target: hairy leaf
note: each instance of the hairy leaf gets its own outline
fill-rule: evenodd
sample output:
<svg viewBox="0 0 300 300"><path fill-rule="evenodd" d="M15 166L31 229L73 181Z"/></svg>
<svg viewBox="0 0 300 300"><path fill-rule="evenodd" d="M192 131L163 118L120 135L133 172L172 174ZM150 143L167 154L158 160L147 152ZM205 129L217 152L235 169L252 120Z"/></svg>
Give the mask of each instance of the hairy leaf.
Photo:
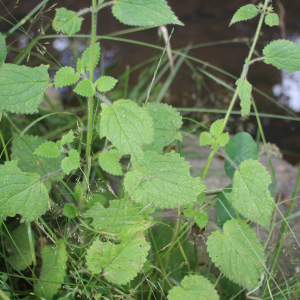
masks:
<svg viewBox="0 0 300 300"><path fill-rule="evenodd" d="M84 73L85 70L84 67L83 63L81 59L78 59L76 66L78 72L80 73Z"/></svg>
<svg viewBox="0 0 300 300"><path fill-rule="evenodd" d="M56 14L54 19L53 22L53 26L54 30L59 31L65 32L69 35L71 35L80 31L82 21L85 19L81 17L77 17L76 13L72 11L68 10L64 8L60 8L56 10Z"/></svg>
<svg viewBox="0 0 300 300"><path fill-rule="evenodd" d="M61 166L63 170L67 175L73 170L77 169L80 165L80 157L78 151L73 149L69 153L69 157L64 158L62 161Z"/></svg>
<svg viewBox="0 0 300 300"><path fill-rule="evenodd" d="M254 5L250 4L243 6L237 10L232 19L229 26L237 22L246 20L254 18L259 12L259 11Z"/></svg>
<svg viewBox="0 0 300 300"><path fill-rule="evenodd" d="M79 82L74 90L74 92L75 92L80 95L85 97L89 97L94 95L96 91L94 86L93 85L92 81L91 81L88 79L83 79L83 80Z"/></svg>
<svg viewBox="0 0 300 300"><path fill-rule="evenodd" d="M119 151L120 156L127 154L131 155L132 160L136 163L143 157L142 145L150 143L153 141L153 124L152 119L149 115L147 108L140 108L137 104L130 100L117 100L111 107L103 103L101 105L102 109L100 123L100 136L102 137L106 136Z"/></svg>
<svg viewBox="0 0 300 300"><path fill-rule="evenodd" d="M22 221L32 221L42 215L48 209L48 205L50 201L47 189L43 183L39 180L40 176L35 173L23 173L17 166L17 161L12 161L10 162L6 162L5 165L0 165L0 194L2 195L0 201L0 221L4 221L6 217L13 217L19 213L22 217Z"/></svg>
<svg viewBox="0 0 300 300"><path fill-rule="evenodd" d="M126 227L134 225L142 222L147 219L146 216L147 215L155 210L151 206L147 207L143 207L142 205L131 202L130 200L123 199L121 200L113 200L109 201L110 205L110 208L105 208L99 203L95 203L90 210L87 211L82 215L86 218L91 216L94 220L91 225L96 229L106 232L113 233L119 233Z"/></svg>
<svg viewBox="0 0 300 300"><path fill-rule="evenodd" d="M37 173L42 177L50 173L54 173L60 169L61 163L65 155L61 154L55 158L40 157L33 154L36 149L41 145L48 141L36 136L25 135L20 138L14 138L12 142L12 150L11 159L18 160L18 167L24 172L33 172ZM57 180L62 178L63 174L56 174L43 182L49 191L51 189L51 180Z"/></svg>
<svg viewBox="0 0 300 300"><path fill-rule="evenodd" d="M30 114L36 112L39 105L42 102L44 93L49 84L49 76L47 71L50 65L43 65L33 68L11 64L4 64L0 70L0 109L15 113Z"/></svg>
<svg viewBox="0 0 300 300"><path fill-rule="evenodd" d="M25 270L27 267L31 265L33 257L30 249L29 238L26 227L25 225L20 225L11 233L11 237L12 239L9 238L7 247L10 251L11 253L9 257L9 261L18 269L21 271ZM34 237L32 234L32 241L34 245Z"/></svg>
<svg viewBox="0 0 300 300"><path fill-rule="evenodd" d="M83 67L86 68L87 71L90 71L91 50L91 46L89 46L83 53L81 60ZM98 41L96 44L95 42L95 47L93 67L94 69L97 65L100 57L100 44ZM80 65L79 67L81 67Z"/></svg>
<svg viewBox="0 0 300 300"><path fill-rule="evenodd" d="M218 144L222 147L223 147L227 144L229 140L229 135L227 131L226 133L224 133L219 136L218 137L216 140Z"/></svg>
<svg viewBox="0 0 300 300"><path fill-rule="evenodd" d="M183 280L181 281L180 286L175 286L169 291L168 298L170 300L180 300L184 299L195 300L216 300L220 299L217 292L214 287L214 286L208 279L203 276L195 275L188 275L190 276L185 276Z"/></svg>
<svg viewBox="0 0 300 300"><path fill-rule="evenodd" d="M66 276L66 269L67 253L65 245L63 240L59 240L55 245L51 245L45 246L42 250L42 267L39 279L40 279L35 287L35 294L44 297L51 298L57 293L64 281L64 277Z"/></svg>
<svg viewBox="0 0 300 300"><path fill-rule="evenodd" d="M279 24L279 18L277 14L275 13L271 13L267 15L265 19L265 24L271 26L271 27L274 26L278 26Z"/></svg>
<svg viewBox="0 0 300 300"><path fill-rule="evenodd" d="M183 25L177 18L171 10L165 0L116 0L116 4L112 8L112 12L115 17L121 22L127 25L140 26L157 26L170 24L174 24Z"/></svg>
<svg viewBox="0 0 300 300"><path fill-rule="evenodd" d="M120 176L122 176L123 175L122 168L119 162L118 158L119 154L118 150L113 149L108 153L104 151L101 152L98 159L99 163L99 164L103 170L113 175Z"/></svg>
<svg viewBox="0 0 300 300"><path fill-rule="evenodd" d="M0 35L0 65L1 65L5 62L7 55L6 43L5 38L2 34L1 32Z"/></svg>
<svg viewBox="0 0 300 300"><path fill-rule="evenodd" d="M220 119L218 120L213 123L212 124L210 128L210 131L211 135L215 137L216 138L222 133L224 126L224 120L222 119Z"/></svg>
<svg viewBox="0 0 300 300"><path fill-rule="evenodd" d="M232 137L227 145L226 149L226 153L233 162L239 167L240 163L248 159L258 160L258 155L257 146L250 134L246 133L247 132L237 133L234 137ZM236 169L229 160L225 159L225 163L224 163L226 175L232 180Z"/></svg>
<svg viewBox="0 0 300 300"><path fill-rule="evenodd" d="M209 132L202 132L200 135L200 146L204 146L212 144L214 141L213 137L212 136Z"/></svg>
<svg viewBox="0 0 300 300"><path fill-rule="evenodd" d="M251 102L251 98L252 86L246 79L242 78L241 78L237 80L236 83L238 87L238 91L239 97L241 101L241 113L244 117L244 115L248 115L250 111Z"/></svg>
<svg viewBox="0 0 300 300"><path fill-rule="evenodd" d="M67 134L62 136L61 143L62 146L66 144L67 143L69 143L73 142L75 138L73 130L70 130Z"/></svg>
<svg viewBox="0 0 300 300"><path fill-rule="evenodd" d="M46 157L57 157L61 154L60 153L56 144L55 143L50 141L51 142L47 142L41 145L35 150L34 154L39 155Z"/></svg>
<svg viewBox="0 0 300 300"><path fill-rule="evenodd" d="M263 264L265 260L263 248L259 240L249 225L241 221L231 220L225 223L223 227L223 232L218 231L214 231L211 236L209 236L206 244L210 257L215 264L230 280L251 290L257 287L261 278L261 274L264 272Z"/></svg>
<svg viewBox="0 0 300 300"><path fill-rule="evenodd" d="M95 240L90 248L87 252L86 260L88 268L92 271L93 274L98 274L103 272L103 276L109 281L115 284L122 285L126 284L134 278L141 270L146 259L150 247L149 243L145 240L143 233L152 224L148 223L143 225L137 225L124 228L122 232L116 237L121 240L119 244L114 244L110 242L103 242L99 239Z"/></svg>
<svg viewBox="0 0 300 300"><path fill-rule="evenodd" d="M144 151L148 150L152 151L156 151L157 153L162 154L164 147L170 144L176 139L182 141L182 135L178 131L181 127L183 123L182 118L175 108L166 104L158 103L148 103L146 107L147 107L150 116L152 117L154 126L154 141L150 145L146 145L143 147Z"/></svg>
<svg viewBox="0 0 300 300"><path fill-rule="evenodd" d="M263 52L265 58L264 63L271 64L276 67L280 69L285 69L289 72L292 72L300 70L300 44L286 40L276 40L264 47Z"/></svg>
<svg viewBox="0 0 300 300"><path fill-rule="evenodd" d="M107 92L114 88L114 87L118 81L114 78L110 76L102 76L95 82L97 86L97 89L101 92Z"/></svg>
<svg viewBox="0 0 300 300"><path fill-rule="evenodd" d="M76 72L76 74L74 68L66 66L67 67L63 67L56 72L54 79L55 89L60 88L66 86L68 86L74 84L79 80L80 74Z"/></svg>
<svg viewBox="0 0 300 300"><path fill-rule="evenodd" d="M196 223L200 228L204 228L207 225L208 221L208 216L206 212L202 210L186 209L184 211L184 215L189 218L194 219Z"/></svg>
<svg viewBox="0 0 300 300"><path fill-rule="evenodd" d="M271 178L265 167L258 162L250 159L245 161L240 164L240 169L235 172L233 180L232 191L227 197L236 210L242 214L247 218L257 223L262 225L268 230L274 205L274 201L270 194L268 187L271 182Z"/></svg>
<svg viewBox="0 0 300 300"><path fill-rule="evenodd" d="M189 163L173 151L163 155L159 155L156 153L148 150L144 155L139 168L129 172L125 176L124 182L125 190L131 199L144 205L147 205L153 202L153 206L157 207L172 208L181 205L186 205L197 200L197 196L206 189L203 182L200 178L194 178L191 176L189 171L190 167Z"/></svg>

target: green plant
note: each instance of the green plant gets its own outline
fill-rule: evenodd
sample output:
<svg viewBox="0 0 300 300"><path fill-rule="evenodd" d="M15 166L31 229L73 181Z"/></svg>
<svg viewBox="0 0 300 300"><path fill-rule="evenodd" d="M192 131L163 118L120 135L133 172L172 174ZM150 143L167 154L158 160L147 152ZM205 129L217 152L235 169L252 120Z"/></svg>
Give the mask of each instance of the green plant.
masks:
<svg viewBox="0 0 300 300"><path fill-rule="evenodd" d="M132 299L140 287L143 298L143 284L150 278L152 282L161 276L163 282L161 291L168 291L168 299L220 299L216 287L222 276L214 284L200 273L198 269L184 271L188 274L179 282L183 274L178 275L177 270L169 270L169 261L176 260L173 250L178 247L187 266L191 258L186 255L190 249L185 243L186 234L195 222L201 228L208 226L207 210L217 202L218 227L207 240L208 251L212 260L225 276L242 287L254 292L263 283L261 297L266 297L266 287L271 280L286 300L286 295L279 287L267 265L263 246L249 224L250 220L269 229L275 204L269 190L272 178L258 160L257 147L249 133L240 133L229 140L229 134L224 130L237 98L241 99L241 115L249 115L251 104L256 109L251 93L253 87L247 80L248 67L258 60L292 72L300 69L300 45L284 40L274 41L264 47L262 57L252 59L253 54L263 22L269 26L278 25L278 17L272 10L269 0L257 6L247 4L237 11L230 24L260 16L255 36L225 118L212 123L209 129L200 134L200 146L211 146L211 152L201 178L190 176L190 167L180 153L163 151L176 140L181 150L182 133L182 118L176 110L167 104L145 102L142 107L130 100L122 99L111 102L104 94L115 87L117 80L109 76L103 76L94 81L94 70L100 59L100 46L96 36L97 13L109 5L115 17L125 24L136 26L158 26L168 24L183 25L174 15L164 0L117 0L108 2L92 0L92 6L77 13L61 8L57 9L53 24L55 30L71 36L80 30L84 14L92 13L92 28L90 45L77 61L76 69L66 66L59 69L54 78L55 88L75 85L74 92L87 99L87 127L85 141L80 130L71 130L55 142L26 134L34 122L12 140L11 160L0 166L0 220L5 228L4 219L21 215L21 225L10 234L8 229L9 248L13 249L6 262L22 276L21 272L33 263L32 279L36 281L31 296L48 299L72 299L75 294L91 299L108 299L116 293L127 299ZM48 64L33 68L6 63L6 49L4 36L0 34L0 107L2 111L23 114L31 114L37 111L49 82ZM232 187L225 188L217 197L205 202L206 191L204 181L212 159L218 151L225 157L225 168L227 176L232 179ZM178 218L177 227L170 236L172 241L168 249L160 254L159 247L159 231L152 232L150 228L154 225L153 214L159 208L178 208L178 215L183 208L183 219ZM118 195L107 185L112 197L108 200L91 185L92 169L99 171L99 167L110 175L122 177ZM42 263L39 278L36 277L35 238L31 230L31 222L35 223L41 237L43 231L54 245L44 245L41 251ZM64 216L65 231L54 233L41 216L51 209ZM57 182L70 196L67 201L54 201L52 186ZM93 140L98 136L104 141L102 151L92 152ZM148 256L151 246L158 259L158 264L154 267ZM13 292L5 283L8 278L3 278L2 289L10 298ZM69 238L79 229L78 244L72 243ZM134 284L134 290L129 286L141 273L140 282ZM82 178L75 185L72 181L72 176ZM148 299L152 298L151 283L148 291ZM98 178L104 179L101 170ZM221 148L227 145L226 152ZM60 290L63 283L65 291ZM282 227L283 234L287 227ZM3 151L7 153L6 144ZM67 276L67 270L72 274Z"/></svg>

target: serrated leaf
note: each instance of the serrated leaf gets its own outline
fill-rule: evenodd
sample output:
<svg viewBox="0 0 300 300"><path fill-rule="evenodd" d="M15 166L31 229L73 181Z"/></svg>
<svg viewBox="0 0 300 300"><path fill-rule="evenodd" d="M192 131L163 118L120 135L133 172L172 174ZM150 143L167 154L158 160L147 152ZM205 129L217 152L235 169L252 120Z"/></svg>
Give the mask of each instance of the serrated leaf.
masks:
<svg viewBox="0 0 300 300"><path fill-rule="evenodd" d="M264 62L267 64L271 64L276 67L280 69L285 69L289 72L292 72L300 70L300 44L286 40L276 40L264 47L263 52L265 58Z"/></svg>
<svg viewBox="0 0 300 300"><path fill-rule="evenodd" d="M91 224L96 230L100 230L105 232L114 233L120 233L123 229L123 228L141 223L148 218L144 217L155 210L151 206L146 208L139 204L137 204L125 199L120 200L113 200L109 201L110 205L110 208L105 208L99 203L95 203L90 210L86 211L83 215L85 218L90 217L94 219L94 220Z"/></svg>
<svg viewBox="0 0 300 300"><path fill-rule="evenodd" d="M188 275L190 276L185 276L183 280L181 281L180 286L175 286L169 291L168 298L170 300L180 300L184 299L195 300L216 300L220 299L216 290L215 289L213 284L206 278L202 276L196 275Z"/></svg>
<svg viewBox="0 0 300 300"><path fill-rule="evenodd" d="M67 143L69 143L73 142L75 138L73 130L70 130L67 134L62 136L61 143L62 146L66 144Z"/></svg>
<svg viewBox="0 0 300 300"><path fill-rule="evenodd" d="M172 143L175 139L182 140L182 136L180 132L176 131L180 129L183 123L179 112L173 107L166 104L158 103L148 103L146 107L147 107L149 114L153 118L154 132L154 141L149 145L145 145L143 148L144 151L148 150L158 152L156 153L163 154L163 148L168 145Z"/></svg>
<svg viewBox="0 0 300 300"><path fill-rule="evenodd" d="M30 114L36 112L39 105L43 100L44 93L49 84L49 76L47 71L50 65L43 65L33 68L11 64L3 64L0 70L0 109L15 113Z"/></svg>
<svg viewBox="0 0 300 300"><path fill-rule="evenodd" d="M217 151L219 149L219 145L217 141L216 141L212 144L211 148L215 151Z"/></svg>
<svg viewBox="0 0 300 300"><path fill-rule="evenodd" d="M109 106L103 103L101 105L102 109L100 123L100 136L102 137L106 136L119 151L120 157L126 154L130 154L134 163L137 163L143 156L143 151L141 147L144 144L150 144L153 140L153 124L152 119L149 115L147 108L141 108L134 102L130 100L125 100L121 99L114 102L113 106Z"/></svg>
<svg viewBox="0 0 300 300"><path fill-rule="evenodd" d="M114 78L110 76L102 76L95 82L97 86L97 89L101 92L107 92L114 88L114 87L118 81Z"/></svg>
<svg viewBox="0 0 300 300"><path fill-rule="evenodd" d="M265 24L271 26L271 27L274 26L278 26L279 24L279 18L277 14L275 13L272 13L268 14L265 18Z"/></svg>
<svg viewBox="0 0 300 300"><path fill-rule="evenodd" d="M137 225L124 228L122 232L117 236L120 240L120 244L114 244L110 242L103 242L99 239L95 240L89 250L87 251L86 260L88 268L95 274L103 273L103 276L109 281L115 284L123 285L126 284L134 278L141 270L147 259L146 258L150 247L149 243L145 240L143 233L152 224L148 223L143 225Z"/></svg>
<svg viewBox="0 0 300 300"><path fill-rule="evenodd" d="M64 207L62 212L64 216L68 217L69 218L75 218L77 214L78 209L77 209L73 203L66 203Z"/></svg>
<svg viewBox="0 0 300 300"><path fill-rule="evenodd" d="M66 174L68 175L71 171L77 169L80 165L80 158L79 154L76 149L75 151L74 149L69 152L69 157L67 157L62 160L61 167Z"/></svg>
<svg viewBox="0 0 300 300"><path fill-rule="evenodd" d="M238 87L238 91L239 97L241 101L241 113L244 117L244 115L248 115L250 111L251 102L251 98L252 86L245 78L241 78L237 80L236 83Z"/></svg>
<svg viewBox="0 0 300 300"><path fill-rule="evenodd" d="M57 157L61 154L60 153L56 144L55 143L50 141L51 142L47 142L41 145L35 150L34 154L46 157Z"/></svg>
<svg viewBox="0 0 300 300"><path fill-rule="evenodd" d="M82 21L85 19L81 17L77 17L76 13L72 11L68 10L64 8L61 8L56 10L56 14L54 19L53 22L53 26L54 30L59 31L65 32L69 35L75 34L76 33L80 30Z"/></svg>
<svg viewBox="0 0 300 300"><path fill-rule="evenodd" d="M70 67L66 66L68 67L63 67L56 72L54 79L55 89L60 88L66 86L68 86L74 84L79 80L80 74L76 72L76 74L74 68Z"/></svg>
<svg viewBox="0 0 300 300"><path fill-rule="evenodd" d="M27 267L31 265L33 259L32 254L30 249L29 238L26 227L25 225L19 225L11 234L11 240L9 237L7 247L8 249L11 253L9 257L9 261L18 269L21 271L25 270ZM34 245L34 237L32 234L32 241Z"/></svg>
<svg viewBox="0 0 300 300"><path fill-rule="evenodd" d="M229 140L229 136L228 132L221 134L216 140L218 144L222 147L223 147L227 144Z"/></svg>
<svg viewBox="0 0 300 300"><path fill-rule="evenodd" d="M210 128L210 134L216 138L222 133L224 126L224 120L222 119L220 119L212 123L211 127Z"/></svg>
<svg viewBox="0 0 300 300"><path fill-rule="evenodd" d="M84 67L83 63L81 59L78 59L76 66L77 70L79 73L83 73L84 71Z"/></svg>
<svg viewBox="0 0 300 300"><path fill-rule="evenodd" d="M226 147L226 153L229 157L238 167L244 160L250 159L257 160L258 156L257 146L250 134L245 132L236 134L234 137L232 137ZM233 179L234 173L236 169L234 165L229 161L225 157L224 168L225 166L225 171L227 175L230 179Z"/></svg>
<svg viewBox="0 0 300 300"><path fill-rule="evenodd" d="M91 46L89 46L83 53L81 60L82 63L84 68L86 68L87 71L90 71L90 67L91 53ZM93 67L94 69L97 65L100 57L100 44L98 41L96 44L95 42L94 57L94 62Z"/></svg>
<svg viewBox="0 0 300 300"><path fill-rule="evenodd" d="M102 151L99 156L98 158L99 164L103 170L113 175L120 176L124 175L123 174L121 165L120 165L118 157L119 157L119 153L118 150L112 149L108 154L106 151Z"/></svg>
<svg viewBox="0 0 300 300"><path fill-rule="evenodd" d="M204 146L212 144L215 141L212 136L209 132L202 132L200 135L200 146Z"/></svg>
<svg viewBox="0 0 300 300"><path fill-rule="evenodd" d="M259 11L254 5L250 4L243 6L237 10L232 19L229 26L237 22L251 19L255 17L259 12Z"/></svg>
<svg viewBox="0 0 300 300"><path fill-rule="evenodd" d="M89 97L94 95L96 91L94 86L93 85L92 81L91 81L88 79L83 79L83 80L79 82L74 90L74 92L75 92L80 95L85 97Z"/></svg>
<svg viewBox="0 0 300 300"><path fill-rule="evenodd" d="M206 189L203 182L200 178L193 178L189 173L190 165L180 155L174 152L161 155L151 151L146 151L138 169L129 172L125 175L124 182L125 190L133 201L146 205L151 204L156 207L171 208L181 205L186 205L197 200L197 196Z"/></svg>
<svg viewBox="0 0 300 300"><path fill-rule="evenodd" d="M184 215L189 218L191 219L195 219L196 224L201 228L203 228L207 225L208 221L208 217L207 213L202 210L186 209L184 211Z"/></svg>
<svg viewBox="0 0 300 300"><path fill-rule="evenodd" d="M39 175L35 173L23 173L17 166L17 161L12 161L0 166L0 194L2 195L0 201L0 221L4 221L7 216L13 217L19 213L22 217L22 221L32 221L42 215L48 209L48 205L50 202L47 189L40 179Z"/></svg>
<svg viewBox="0 0 300 300"><path fill-rule="evenodd" d="M215 264L230 280L251 290L257 287L261 278L261 275L264 270L262 263L265 263L263 248L259 240L249 225L241 221L231 220L225 223L223 227L223 232L218 231L214 231L211 236L209 236L206 244L210 257Z"/></svg>
<svg viewBox="0 0 300 300"><path fill-rule="evenodd" d="M249 219L257 223L262 225L268 230L274 205L274 201L270 194L268 187L271 182L271 178L265 167L258 162L250 159L245 161L240 164L240 170L235 171L232 187L232 192L226 196L235 209Z"/></svg>
<svg viewBox="0 0 300 300"><path fill-rule="evenodd" d="M1 32L0 35L0 65L1 65L5 62L7 55L6 43L5 38L2 34Z"/></svg>
<svg viewBox="0 0 300 300"><path fill-rule="evenodd" d="M174 24L183 25L174 14L168 5L165 0L116 0L116 4L112 8L112 12L115 17L121 22L127 25L140 26L158 26L170 24Z"/></svg>
<svg viewBox="0 0 300 300"><path fill-rule="evenodd" d="M42 256L42 267L39 279L40 279L34 289L36 295L49 298L51 299L58 291L64 282L64 278L66 275L66 270L67 252L63 240L58 240L56 245L49 245L44 247L41 252Z"/></svg>

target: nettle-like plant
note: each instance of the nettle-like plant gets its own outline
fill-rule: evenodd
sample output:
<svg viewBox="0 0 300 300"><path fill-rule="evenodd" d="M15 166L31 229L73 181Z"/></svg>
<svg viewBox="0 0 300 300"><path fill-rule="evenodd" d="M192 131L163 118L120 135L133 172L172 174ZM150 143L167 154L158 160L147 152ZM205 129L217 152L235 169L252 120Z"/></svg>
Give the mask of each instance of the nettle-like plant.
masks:
<svg viewBox="0 0 300 300"><path fill-rule="evenodd" d="M250 134L240 133L229 140L229 135L224 129L238 96L241 101L241 115L249 115L252 99L252 86L247 79L248 67L258 60L292 72L300 69L300 45L286 40L276 40L264 47L262 57L251 59L264 21L269 26L278 25L279 21L268 0L257 6L250 4L242 7L235 13L230 24L259 16L258 26L251 47L225 118L214 122L207 131L200 134L200 146L209 146L211 150L202 178L190 176L190 166L181 154L174 151L167 153L163 149L176 141L180 144L182 140L181 127L183 123L180 114L168 104L145 102L141 107L131 100L122 99L111 102L104 94L115 87L117 80L109 76L103 76L94 80L94 70L99 61L101 49L96 35L97 15L101 9L111 5L113 15L124 24L136 26L158 26L168 24L183 25L175 16L164 0L116 0L107 2L92 0L92 6L77 13L61 8L57 9L53 24L55 30L71 36L80 30L84 14L92 13L92 27L90 45L77 61L76 68L65 66L58 70L54 78L54 87L75 86L73 91L87 99L88 120L83 152L73 141L82 137L72 130L55 142L26 134L30 126L12 140L11 160L0 166L0 221L19 215L23 223L11 233L9 247L13 249L9 260L13 267L21 271L33 263L36 267L35 250L35 238L31 231L31 221L37 223L54 244L44 246L41 252L42 265L39 277L34 287L34 295L49 299L53 298L66 280L66 269L70 270L77 279L85 273L85 281L102 287L95 295L100 299L113 286L115 292L125 295L121 286L129 283L142 271L146 277L154 270L148 260L150 244L147 232L153 237L150 229L154 222L150 214L157 208L180 208L184 211L180 237L172 242L165 256L158 256L163 278L170 286L168 299L219 299L218 293L210 280L192 271L179 283L164 271L165 259L181 237L196 223L202 229L208 223L207 208L215 204L210 200L205 202L205 189L204 180L212 158L219 151L225 158L225 170L233 185L221 191L216 205L217 229L207 238L207 248L212 261L232 281L251 291L260 287L264 275L272 276L267 267L263 246L248 222L254 222L268 229L275 204L268 189L272 178L258 160L257 148ZM21 114L31 114L36 112L47 87L52 85L49 80L48 64L33 68L6 63L6 49L4 36L0 35L0 107L3 111ZM61 213L67 218L76 220L77 227L83 229L81 250L77 257L68 252L67 239L58 238L40 217L53 207L60 211L50 196L52 184L61 181L74 199L74 203L65 203ZM109 201L109 205L104 205L99 201L90 201L95 198L89 186L91 170L99 167L106 172L122 179L119 195ZM98 135L105 140L103 151L93 153L93 138ZM73 174L81 176L82 182L77 182L73 192L64 179Z"/></svg>

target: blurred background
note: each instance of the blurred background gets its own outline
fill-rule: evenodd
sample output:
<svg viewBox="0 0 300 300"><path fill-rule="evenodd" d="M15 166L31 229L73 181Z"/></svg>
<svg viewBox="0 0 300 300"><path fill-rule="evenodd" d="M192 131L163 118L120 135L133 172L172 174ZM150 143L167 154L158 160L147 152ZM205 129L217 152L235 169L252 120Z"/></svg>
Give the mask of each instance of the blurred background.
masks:
<svg viewBox="0 0 300 300"><path fill-rule="evenodd" d="M156 81L151 93L150 101L161 101L182 108L182 114L193 118L206 125L223 116L231 100L232 92L224 83L233 88L235 84L235 80L240 74L256 28L258 17L252 20L238 23L229 27L230 20L238 8L250 3L247 1L189 0L167 0L175 14L186 26L167 26L169 34L174 29L171 39L171 49L186 53L190 57L186 58L174 54L174 71L170 72L170 62L166 55L160 65ZM8 54L7 62L11 62L33 66L43 63L50 64L50 74L52 78L59 66L75 66L77 59L89 43L88 36L90 29L90 14L85 15L81 30L78 34L85 35L78 38L53 36L55 32L51 25L55 12L55 8L65 7L70 10L77 11L91 5L90 1L62 0L58 1L22 0L0 0L0 32L7 32L33 10L36 10L24 25L7 38ZM119 84L116 90L107 96L111 99L129 98L140 103L145 101L147 92L162 52L154 47L165 47L164 39L158 35L157 27L141 30L121 24L112 16L110 7L99 12L97 32L100 37L102 55L100 64L97 68L96 75L108 74L119 79ZM253 93L261 118L266 140L277 145L286 160L293 164L298 164L300 157L300 78L300 72L290 73L278 70L272 66L258 62L251 66L248 75L248 80L259 92ZM300 2L296 0L272 0L274 11L280 16L280 26L273 27L263 26L257 49L256 56L261 56L261 50L270 40L284 38L300 43ZM84 100L73 94L71 88L64 88L55 93L50 93L47 105L56 110L63 111L68 107L80 115ZM255 116L241 117L238 101L235 107L236 114L231 117L228 124L228 129L231 135L244 130L257 137L257 122ZM50 139L55 137L52 126L46 125L41 130ZM39 40L40 46L30 42L38 36L44 38ZM275 119L272 114L282 116ZM65 124L54 124L56 128ZM258 6L258 1L250 1ZM153 46L141 45L147 43Z"/></svg>

